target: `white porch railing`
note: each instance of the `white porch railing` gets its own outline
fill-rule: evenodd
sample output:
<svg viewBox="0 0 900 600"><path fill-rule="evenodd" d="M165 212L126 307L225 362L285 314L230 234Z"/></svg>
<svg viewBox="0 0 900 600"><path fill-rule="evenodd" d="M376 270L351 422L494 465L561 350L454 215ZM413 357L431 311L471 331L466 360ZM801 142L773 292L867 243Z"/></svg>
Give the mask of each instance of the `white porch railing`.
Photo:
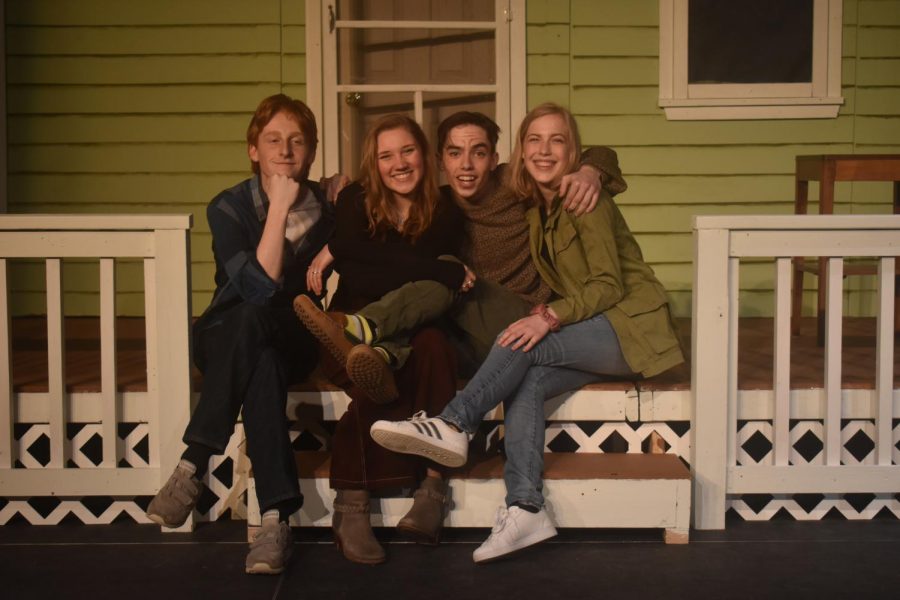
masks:
<svg viewBox="0 0 900 600"><path fill-rule="evenodd" d="M0 490L3 497L108 495L113 496L154 495L179 460L181 448L180 437L189 418L190 402L189 341L190 296L188 232L191 226L191 215L9 215L0 217ZM12 389L10 325L7 259L37 258L46 260L48 360L48 393L13 396ZM101 393L80 395L77 412L70 394L66 392L62 259L98 258L100 263ZM125 401L116 386L115 259L143 259L147 350L147 393L141 406ZM97 468L67 468L66 426L71 420L70 411L102 425L102 462ZM14 468L16 458L13 426L26 411L30 420L37 418L49 426L50 460L46 468ZM128 417L149 423L149 468L118 468L117 427L127 404Z"/></svg>
<svg viewBox="0 0 900 600"><path fill-rule="evenodd" d="M782 216L694 217L695 242L692 329L693 446L692 451L694 526L699 529L722 529L725 525L726 495L754 493L895 493L900 490L900 465L892 464L895 259L900 253L900 216ZM775 297L773 388L773 465L737 466L737 459L738 269L741 258L775 257ZM825 432L824 465L790 466L789 422L792 417L790 382L790 299L793 256L828 256L824 405L821 411ZM843 257L871 257L879 260L875 403L875 465L841 465L841 420L842 416L841 351Z"/></svg>

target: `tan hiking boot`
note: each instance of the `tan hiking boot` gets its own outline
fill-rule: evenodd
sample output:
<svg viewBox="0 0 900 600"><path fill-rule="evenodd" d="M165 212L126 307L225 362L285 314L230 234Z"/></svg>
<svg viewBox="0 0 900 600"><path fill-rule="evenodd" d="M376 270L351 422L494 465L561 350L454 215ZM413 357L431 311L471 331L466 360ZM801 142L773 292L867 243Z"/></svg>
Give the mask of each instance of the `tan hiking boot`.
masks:
<svg viewBox="0 0 900 600"><path fill-rule="evenodd" d="M279 520L279 515L277 511L269 511L262 516L262 524L254 540L250 545L250 550L247 556L245 565L246 573L251 574L279 574L284 570L291 556L293 543L291 530L288 523Z"/></svg>
<svg viewBox="0 0 900 600"><path fill-rule="evenodd" d="M152 500L149 505L146 514L149 519L160 525L172 528L177 528L184 524L197 502L202 492L203 487L201 482L194 476L196 472L196 466L185 460L181 460L163 487Z"/></svg>
<svg viewBox="0 0 900 600"><path fill-rule="evenodd" d="M342 313L326 313L319 308L312 299L304 295L300 295L295 298L293 305L295 312L305 326L319 341L339 363L341 367L345 366L349 353L355 344L345 335L344 327L346 319Z"/></svg>
<svg viewBox="0 0 900 600"><path fill-rule="evenodd" d="M393 371L380 353L372 347L362 344L353 347L348 354L346 362L346 374L353 383L369 396L372 401L377 404L386 404L392 402L398 398L399 394L394 377Z"/></svg>
<svg viewBox="0 0 900 600"><path fill-rule="evenodd" d="M413 505L407 514L398 522L397 529L410 537L418 543L429 545L435 545L439 543L446 507L449 503L447 483L442 479L435 477L428 477L422 481L414 496Z"/></svg>
<svg viewBox="0 0 900 600"><path fill-rule="evenodd" d="M334 503L334 512L332 520L332 527L338 549L349 561L365 564L379 564L385 561L385 554L384 550L375 537L371 527L370 518L370 496L367 490L338 490Z"/></svg>

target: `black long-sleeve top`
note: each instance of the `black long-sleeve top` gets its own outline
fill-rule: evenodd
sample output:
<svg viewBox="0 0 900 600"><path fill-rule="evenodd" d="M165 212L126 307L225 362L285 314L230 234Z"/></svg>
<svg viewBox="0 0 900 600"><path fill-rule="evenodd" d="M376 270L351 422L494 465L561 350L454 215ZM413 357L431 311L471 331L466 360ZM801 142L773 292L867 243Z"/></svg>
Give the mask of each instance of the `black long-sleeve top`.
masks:
<svg viewBox="0 0 900 600"><path fill-rule="evenodd" d="M440 199L431 226L414 242L393 229L388 230L383 239L373 237L370 233L365 205L365 191L357 182L343 189L337 200L335 234L329 244L340 279L332 304L337 309L354 310L411 281L426 280L438 281L452 289L459 289L464 279L464 267L459 263L437 259L442 255L458 256L464 232L464 216L456 204L445 198Z"/></svg>

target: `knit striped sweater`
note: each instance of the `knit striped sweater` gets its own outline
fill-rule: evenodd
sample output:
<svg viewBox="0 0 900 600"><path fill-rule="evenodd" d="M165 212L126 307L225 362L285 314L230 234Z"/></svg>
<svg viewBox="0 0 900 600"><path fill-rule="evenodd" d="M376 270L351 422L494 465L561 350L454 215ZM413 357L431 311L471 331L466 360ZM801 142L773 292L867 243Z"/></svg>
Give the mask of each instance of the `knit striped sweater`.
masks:
<svg viewBox="0 0 900 600"><path fill-rule="evenodd" d="M552 293L549 287L541 278L531 258L529 247L529 226L525 215L527 208L526 204L515 196L501 181L504 164L491 174L491 181L478 197L468 200L456 198L456 202L466 216L465 234L460 257L479 277L500 284L532 304L547 303ZM621 173L615 151L607 147L598 146L586 149L582 154L582 163L601 170L603 187L613 196L627 189L627 185ZM442 186L442 193L452 197L450 186Z"/></svg>
<svg viewBox="0 0 900 600"><path fill-rule="evenodd" d="M546 303L550 296L550 289L540 277L531 259L529 247L529 231L525 213L527 207L507 188L500 184L497 176L493 175L487 188L476 198L469 200L455 199L465 214L465 234L460 257L479 277L500 284L532 304ZM449 187L445 186L442 192L450 194Z"/></svg>

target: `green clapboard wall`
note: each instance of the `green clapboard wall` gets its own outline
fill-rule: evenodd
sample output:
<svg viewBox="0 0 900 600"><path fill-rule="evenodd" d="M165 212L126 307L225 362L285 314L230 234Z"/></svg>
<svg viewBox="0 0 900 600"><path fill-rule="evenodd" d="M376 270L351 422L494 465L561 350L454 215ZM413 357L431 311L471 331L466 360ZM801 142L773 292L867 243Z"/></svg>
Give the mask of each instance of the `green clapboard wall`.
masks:
<svg viewBox="0 0 900 600"><path fill-rule="evenodd" d="M212 195L245 177L249 171L243 134L250 114L260 98L279 91L306 98L304 0L161 0L129 2L110 0L6 0L9 208L11 212L192 213L193 309L196 315L207 305L212 289L213 266L204 208ZM529 106L551 99L571 107L578 119L585 143L615 146L631 188L618 199L650 262L671 292L678 315L690 315L692 264L691 216L697 214L789 214L793 208L793 156L802 153L900 153L900 0L848 0L844 2L843 89L845 104L836 120L804 120L668 122L658 105L658 4L656 0L527 0L527 77ZM66 263L68 314L97 313L97 266L89 263ZM857 213L890 211L890 185L860 183L837 185L838 211ZM12 269L14 314L43 313L43 266L17 263ZM773 275L768 265L748 264L742 268L742 314L771 314ZM141 314L141 265L124 263L119 268L120 312ZM862 313L871 312L871 281L848 279L847 309Z"/></svg>
<svg viewBox="0 0 900 600"><path fill-rule="evenodd" d="M150 0L123 2L118 0L6 0L9 212L156 213L193 213L194 223L191 239L194 314L200 314L212 297L214 268L204 207L216 193L249 176L244 134L250 116L261 98L280 91L299 98L306 98L304 3L300 0ZM64 270L67 314L97 314L97 265L66 262ZM15 314L43 313L45 304L42 264L16 264L12 270L11 306ZM125 314L143 314L142 266L127 262L118 267L119 311Z"/></svg>
<svg viewBox="0 0 900 600"><path fill-rule="evenodd" d="M900 153L900 1L846 0L843 5L843 105L837 119L746 121L667 121L658 104L659 9L657 0L570 0L528 0L528 100L531 105L550 100L570 106L577 117L585 144L604 144L616 148L630 187L618 200L649 261L670 291L678 315L690 316L692 265L691 216L701 214L792 214L794 155L828 153ZM774 274L770 265L746 264L741 271L741 310L744 315L772 315ZM891 184L840 183L836 191L837 212L866 213L891 212ZM847 294L847 310L874 314L870 294L852 291ZM851 290L872 288L872 282L856 276L846 281ZM806 304L812 310L815 280L809 276ZM817 198L817 186L810 185L810 198Z"/></svg>

